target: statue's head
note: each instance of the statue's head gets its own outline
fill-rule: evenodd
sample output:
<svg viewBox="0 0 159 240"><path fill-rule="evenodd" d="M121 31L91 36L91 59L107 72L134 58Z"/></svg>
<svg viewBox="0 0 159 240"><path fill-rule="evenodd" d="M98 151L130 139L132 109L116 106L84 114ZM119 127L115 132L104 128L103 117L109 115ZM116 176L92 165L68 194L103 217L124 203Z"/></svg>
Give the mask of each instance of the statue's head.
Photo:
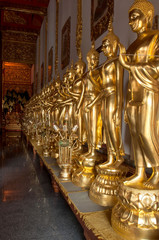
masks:
<svg viewBox="0 0 159 240"><path fill-rule="evenodd" d="M119 40L119 38L114 34L112 25L112 21L109 22L108 30L108 34L103 38L102 43L102 50L105 55L105 56L110 57L117 55L118 46Z"/></svg>
<svg viewBox="0 0 159 240"><path fill-rule="evenodd" d="M86 65L84 61L83 62L82 57L80 54L79 58L80 59L76 62L74 67L76 75L79 77L82 77L86 69Z"/></svg>
<svg viewBox="0 0 159 240"><path fill-rule="evenodd" d="M129 12L129 24L134 32L139 33L141 33L152 27L153 20L154 14L154 7L152 3L151 3L147 0L135 0L134 4L130 7Z"/></svg>
<svg viewBox="0 0 159 240"><path fill-rule="evenodd" d="M71 67L68 71L68 80L71 82L73 82L75 78L75 71L73 65L73 64L72 62Z"/></svg>
<svg viewBox="0 0 159 240"><path fill-rule="evenodd" d="M94 43L92 43L92 47L91 48L87 54L88 69L88 70L92 70L96 68L98 66L99 62L99 54L95 49Z"/></svg>

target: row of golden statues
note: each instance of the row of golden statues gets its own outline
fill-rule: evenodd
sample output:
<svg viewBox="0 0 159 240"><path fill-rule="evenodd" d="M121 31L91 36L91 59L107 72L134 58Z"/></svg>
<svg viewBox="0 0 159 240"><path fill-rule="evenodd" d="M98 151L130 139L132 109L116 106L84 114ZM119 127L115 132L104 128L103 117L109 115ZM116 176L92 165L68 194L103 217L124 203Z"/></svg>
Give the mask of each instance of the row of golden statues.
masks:
<svg viewBox="0 0 159 240"><path fill-rule="evenodd" d="M88 188L90 198L95 202L103 206L113 206L111 223L116 232L126 239L159 239L159 145L158 134L159 110L159 31L152 29L154 10L152 3L147 0L135 0L129 11L129 24L133 32L137 33L137 38L129 47L127 51L114 33L111 22L109 25L108 33L104 38L102 42L102 50L107 60L99 67L99 53L96 51L93 42L91 48L87 55L87 66L88 70L85 74L86 65L83 61L81 56L74 66L67 70L63 77L63 82L58 75L50 86L42 90L41 94L32 97L28 104L26 105L23 126L27 134L37 138L37 145L40 135L40 131L45 130L44 142L43 143L45 156L48 156L52 150L53 156L58 155L58 145L59 137L52 127L53 124L57 126L65 126L67 122L67 136L71 135L71 130L76 124L78 127L78 133L74 137L73 141L78 138L75 146L72 150L71 160L72 164L72 182L78 186ZM126 177L127 172L127 168L124 163L124 149L121 134L122 113L124 107L124 120L129 125L134 156L135 168L135 173L130 177ZM125 107L123 105L123 74L125 68L129 73L129 79ZM99 150L103 142L106 143L107 151L107 155L102 155ZM146 168L151 168L152 172L150 176L146 173ZM87 141L88 149L82 146Z"/></svg>

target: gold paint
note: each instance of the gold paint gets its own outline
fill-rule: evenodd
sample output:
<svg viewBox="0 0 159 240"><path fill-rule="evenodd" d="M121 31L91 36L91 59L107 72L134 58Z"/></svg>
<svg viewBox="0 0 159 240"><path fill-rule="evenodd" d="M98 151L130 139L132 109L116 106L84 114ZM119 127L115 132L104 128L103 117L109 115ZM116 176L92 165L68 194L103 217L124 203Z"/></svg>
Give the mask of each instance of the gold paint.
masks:
<svg viewBox="0 0 159 240"><path fill-rule="evenodd" d="M101 76L100 69L95 69L98 65L99 59L99 53L95 50L94 45L93 43L91 48L87 55L88 68L89 70L87 74L83 79L85 87L82 95L83 99L83 105L82 107L84 123L86 131L88 147L88 152L84 154L82 154L78 160L77 166L79 164L79 168L75 170L72 176L72 180L76 185L84 187L89 187L94 179L95 177L95 172L94 165L95 167L95 162L101 160L101 156L100 158L96 151L97 145L96 147L97 139L97 127L98 115L100 107L99 104L94 104L96 105L91 106L91 104L96 97L100 88ZM88 172L89 170L89 174L87 174Z"/></svg>
<svg viewBox="0 0 159 240"><path fill-rule="evenodd" d="M129 11L129 24L133 31L137 33L137 38L129 47L125 55L126 51L123 45L119 44L120 50L119 59L122 66L129 71L129 80L128 87L125 110L125 121L128 123L131 135L131 140L133 147L135 166L136 166L135 173L124 181L120 186L118 203L116 205L113 209L112 216L112 223L114 230L126 239L132 240L139 239L157 240L159 235L159 228L158 224L159 218L158 204L159 200L159 152L158 129L157 125L159 116L159 110L158 106L159 100L159 83L158 81L159 75L158 71L159 67L158 54L159 56L159 32L151 29L152 25L154 8L152 4L146 0L136 0ZM146 170L145 172L146 167L152 168L152 175L147 179Z"/></svg>
<svg viewBox="0 0 159 240"><path fill-rule="evenodd" d="M94 182L92 183L89 194L90 198L97 203L104 206L113 206L117 200L116 195L114 192L117 193L118 183L125 175L126 171L123 167L119 168L123 161L124 150L123 150L121 134L121 120L123 97L122 89L123 87L123 70L118 61L117 55L119 39L113 32L112 25L112 21L109 24L109 30L108 34L104 38L102 44L102 49L104 53L107 58L106 62L102 65L102 77L101 90L93 102L93 104L100 101L102 108L101 114L105 133L106 137L107 151L107 161L103 163L96 167L98 174ZM104 179L108 178L108 180Z"/></svg>
<svg viewBox="0 0 159 240"><path fill-rule="evenodd" d="M158 76L157 70L159 66L158 61L158 47L159 31L152 30L148 27L152 24L152 11L147 9L147 13L145 17L142 12L142 6L140 11L138 8L130 11L129 18L130 18L129 23L133 31L138 35L136 40L128 49L127 53L132 55L128 58L122 54L125 53L125 48L120 44L120 61L124 68L126 68L130 73L125 112L125 119L129 126L130 130L134 154L134 159L136 167L136 172L134 176L127 180L124 184L129 186L142 188L146 187L151 188L159 188L159 144L157 136L157 123L159 115L158 111L159 89ZM153 173L147 181L145 174L145 170L146 166L152 168ZM150 17L147 17L148 13ZM143 5L143 0L141 2Z"/></svg>

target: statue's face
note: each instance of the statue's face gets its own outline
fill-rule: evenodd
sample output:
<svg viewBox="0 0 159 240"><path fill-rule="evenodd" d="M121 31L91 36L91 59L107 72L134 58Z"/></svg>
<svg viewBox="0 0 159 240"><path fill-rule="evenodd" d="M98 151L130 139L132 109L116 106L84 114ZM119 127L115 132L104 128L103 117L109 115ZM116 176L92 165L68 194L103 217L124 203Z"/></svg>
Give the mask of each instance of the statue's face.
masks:
<svg viewBox="0 0 159 240"><path fill-rule="evenodd" d="M75 64L75 71L76 75L80 77L81 76L83 75L84 69L83 71L83 66L80 64Z"/></svg>
<svg viewBox="0 0 159 240"><path fill-rule="evenodd" d="M113 55L113 45L107 38L104 42L103 40L102 46L102 50L105 56L109 57Z"/></svg>
<svg viewBox="0 0 159 240"><path fill-rule="evenodd" d="M93 54L91 55L88 57L87 56L88 65L88 69L91 70L95 69L98 65L99 61L99 57L97 55Z"/></svg>
<svg viewBox="0 0 159 240"><path fill-rule="evenodd" d="M132 30L133 31L137 33L141 33L145 31L147 28L147 22L148 22L145 16L140 10L136 9L134 9L134 10L130 12L129 17L129 25L131 26Z"/></svg>

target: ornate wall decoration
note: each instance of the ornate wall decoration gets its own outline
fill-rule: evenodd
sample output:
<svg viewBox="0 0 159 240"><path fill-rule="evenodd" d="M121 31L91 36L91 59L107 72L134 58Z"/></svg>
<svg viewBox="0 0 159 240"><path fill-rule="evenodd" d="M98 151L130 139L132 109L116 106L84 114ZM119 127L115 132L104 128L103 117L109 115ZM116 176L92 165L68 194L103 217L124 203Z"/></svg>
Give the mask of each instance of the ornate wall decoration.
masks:
<svg viewBox="0 0 159 240"><path fill-rule="evenodd" d="M28 91L30 97L32 94L31 75L31 67L25 64L17 63L13 63L5 62L3 65L3 96L6 95L7 90L12 91L14 88L17 92L21 92Z"/></svg>
<svg viewBox="0 0 159 240"><path fill-rule="evenodd" d="M5 63L4 68L4 82L6 83L27 84L31 84L31 69L28 65L24 64L16 63Z"/></svg>
<svg viewBox="0 0 159 240"><path fill-rule="evenodd" d="M48 54L48 82L50 82L52 78L53 70L53 47L51 47Z"/></svg>
<svg viewBox="0 0 159 240"><path fill-rule="evenodd" d="M4 22L11 23L21 24L23 25L27 24L27 22L25 18L24 18L22 13L17 12L13 11L4 11Z"/></svg>
<svg viewBox="0 0 159 240"><path fill-rule="evenodd" d="M6 41L13 42L11 41L23 42L27 42L36 43L37 39L37 34L35 33L24 32L12 31L11 30L9 31L5 30L7 31L2 31L2 39Z"/></svg>
<svg viewBox="0 0 159 240"><path fill-rule="evenodd" d="M42 63L41 66L41 90L43 88L44 84L44 63Z"/></svg>
<svg viewBox="0 0 159 240"><path fill-rule="evenodd" d="M82 0L78 0L77 7L77 20L76 35L76 46L78 58L79 57L82 55L81 50L82 34Z"/></svg>
<svg viewBox="0 0 159 240"><path fill-rule="evenodd" d="M71 21L71 17L69 17L64 25L62 29L62 33L61 46L61 68L63 69L69 64L70 60L70 31Z"/></svg>
<svg viewBox="0 0 159 240"><path fill-rule="evenodd" d="M114 8L114 0L91 0L91 40L95 40L107 30L110 18L113 14Z"/></svg>
<svg viewBox="0 0 159 240"><path fill-rule="evenodd" d="M34 44L28 44L23 42L17 43L19 42L13 42L2 40L2 59L3 61L16 62L29 63L33 64L35 61L35 55L36 45Z"/></svg>

